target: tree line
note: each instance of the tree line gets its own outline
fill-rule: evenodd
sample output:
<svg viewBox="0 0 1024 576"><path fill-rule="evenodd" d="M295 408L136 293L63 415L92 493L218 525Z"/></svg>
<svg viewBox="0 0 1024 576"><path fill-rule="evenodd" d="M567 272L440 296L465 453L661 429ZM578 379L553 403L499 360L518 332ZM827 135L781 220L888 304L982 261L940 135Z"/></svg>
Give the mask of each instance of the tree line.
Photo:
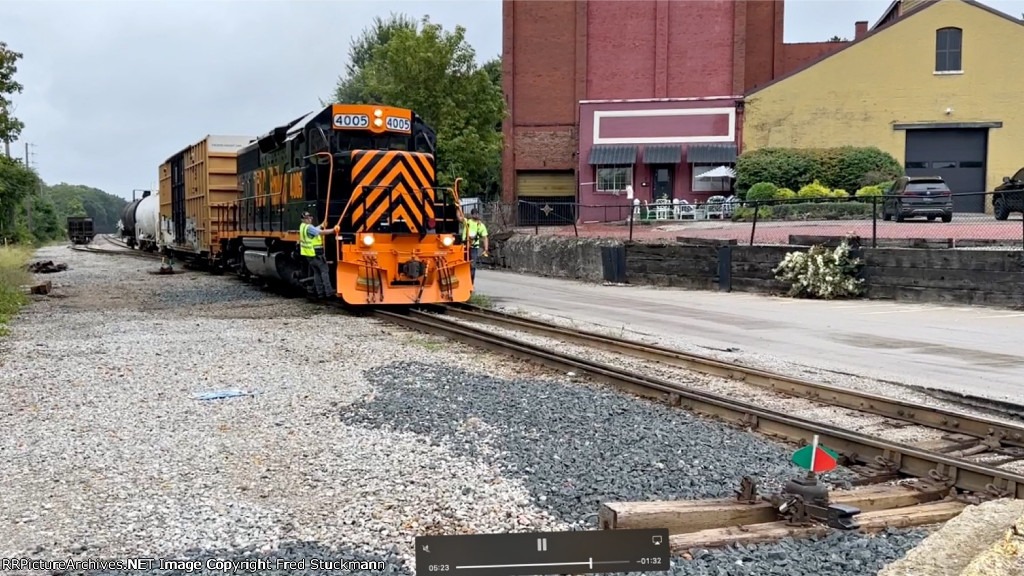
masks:
<svg viewBox="0 0 1024 576"><path fill-rule="evenodd" d="M349 62L337 84L332 103L379 104L413 109L438 133L437 172L439 186L451 186L456 178L463 177L462 196L492 199L500 196L502 152L502 123L506 115L500 56L478 64L475 51L465 39L465 27L459 26L449 32L426 16L418 21L404 14L393 14L388 18L377 18L350 43ZM10 143L17 141L25 125L13 115L11 96L21 93L24 87L15 80L18 60L23 57L0 40L0 138L6 145L0 158L0 242L40 243L63 238L68 216L90 216L98 233L114 232L126 200L92 187L68 184L46 185L31 166L9 155Z"/></svg>

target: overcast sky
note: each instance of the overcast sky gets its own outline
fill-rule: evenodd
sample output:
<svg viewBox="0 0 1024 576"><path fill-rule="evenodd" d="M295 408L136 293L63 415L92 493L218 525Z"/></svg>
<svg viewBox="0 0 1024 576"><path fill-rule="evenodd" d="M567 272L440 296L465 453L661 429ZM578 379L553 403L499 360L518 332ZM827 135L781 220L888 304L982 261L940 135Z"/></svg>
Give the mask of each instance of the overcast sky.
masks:
<svg viewBox="0 0 1024 576"><path fill-rule="evenodd" d="M16 78L26 89L14 98L16 116L26 123L21 142L12 145L12 155L24 156L24 141L33 144L29 157L47 183L65 182L89 185L130 199L133 189L155 188L159 164L176 151L210 134L257 135L319 107L318 97L329 97L346 63L350 40L376 16L401 11L418 18L426 14L449 30L461 23L481 62L501 53L501 0L268 1L104 0L61 2L42 0L0 0L0 40L23 55ZM891 0L792 0L786 3L785 42L822 41L834 35L853 38L855 20L876 21ZM988 4L1020 18L1024 0L989 0Z"/></svg>

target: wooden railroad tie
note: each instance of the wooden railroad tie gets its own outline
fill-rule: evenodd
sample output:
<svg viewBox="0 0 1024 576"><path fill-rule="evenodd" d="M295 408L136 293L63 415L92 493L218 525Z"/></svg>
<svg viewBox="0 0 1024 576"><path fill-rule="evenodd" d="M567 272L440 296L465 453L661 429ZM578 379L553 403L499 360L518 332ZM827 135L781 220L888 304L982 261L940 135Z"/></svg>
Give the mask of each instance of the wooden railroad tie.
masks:
<svg viewBox="0 0 1024 576"><path fill-rule="evenodd" d="M51 281L46 281L44 282L22 286L22 290L27 294L48 295L52 290L52 285Z"/></svg>
<svg viewBox="0 0 1024 576"><path fill-rule="evenodd" d="M830 529L827 525L795 526L779 519L778 511L769 501L748 502L739 497L708 500L643 502L620 502L603 504L598 513L601 529L668 528L672 552L682 552L690 549L718 547L734 543L754 543L772 541L787 537L802 538L829 533ZM830 494L830 503L858 507L862 512L856 517L859 531L872 532L891 527L917 526L944 522L958 515L968 505L958 501L938 501L943 495L933 492L922 492L909 487L873 485L846 491L835 491Z"/></svg>

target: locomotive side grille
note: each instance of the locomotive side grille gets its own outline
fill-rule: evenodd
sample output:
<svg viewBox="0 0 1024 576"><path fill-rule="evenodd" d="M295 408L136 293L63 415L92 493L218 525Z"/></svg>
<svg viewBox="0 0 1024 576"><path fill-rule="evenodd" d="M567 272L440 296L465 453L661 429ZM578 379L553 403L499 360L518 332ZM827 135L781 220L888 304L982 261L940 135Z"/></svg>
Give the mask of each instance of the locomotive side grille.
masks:
<svg viewBox="0 0 1024 576"><path fill-rule="evenodd" d="M352 152L353 167L352 172L353 194L352 198L351 219L353 230L361 231L373 228L379 220L390 212L391 222L403 218L412 233L423 231L427 219L434 218L433 212L435 176L431 155L417 152L370 150L357 150Z"/></svg>

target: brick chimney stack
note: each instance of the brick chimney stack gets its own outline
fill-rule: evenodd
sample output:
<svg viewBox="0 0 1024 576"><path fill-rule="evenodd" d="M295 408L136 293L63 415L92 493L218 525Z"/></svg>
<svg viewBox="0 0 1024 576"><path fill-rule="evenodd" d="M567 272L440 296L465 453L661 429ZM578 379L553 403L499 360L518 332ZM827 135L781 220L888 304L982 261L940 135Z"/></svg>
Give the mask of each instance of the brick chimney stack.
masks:
<svg viewBox="0 0 1024 576"><path fill-rule="evenodd" d="M859 21L855 23L855 36L854 40L858 40L867 34L868 30L868 21Z"/></svg>

